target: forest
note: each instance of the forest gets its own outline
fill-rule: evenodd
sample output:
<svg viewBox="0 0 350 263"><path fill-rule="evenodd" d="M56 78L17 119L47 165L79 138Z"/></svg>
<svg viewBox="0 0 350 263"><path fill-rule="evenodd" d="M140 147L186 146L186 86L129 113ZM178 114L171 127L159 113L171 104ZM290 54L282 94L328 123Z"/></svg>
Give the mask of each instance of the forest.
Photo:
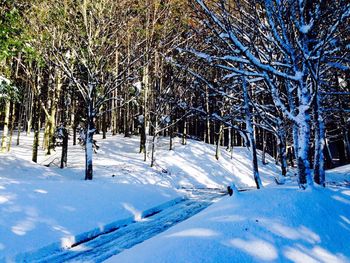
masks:
<svg viewBox="0 0 350 263"><path fill-rule="evenodd" d="M288 165L297 165L300 187L313 183L324 184L324 169L350 162L349 114L349 4L345 1L326 2L303 1L300 5L290 1L266 1L266 6L257 1L216 1L209 3L194 1L189 4L184 1L115 1L111 0L87 1L3 1L1 11L1 125L2 129L1 152L9 152L14 130L18 130L16 144L20 144L20 133L35 131L32 160L36 162L37 147L43 147L48 155L57 144L57 137L72 136L71 144L75 145L81 128L86 142L86 179L93 179L92 153L94 133L107 133L140 136L140 154L152 150L157 136L182 136L184 144L187 137L226 147L245 145L251 148L256 186L260 186L256 155L256 148L271 154L281 166L284 177ZM153 136L151 149L146 148L147 136ZM44 129L44 139L40 141L38 133Z"/></svg>
<svg viewBox="0 0 350 263"><path fill-rule="evenodd" d="M251 169L250 175L257 189L265 188L260 174L270 162L278 166L278 172L272 176L276 186L285 184L290 176L295 177L298 188L304 190L318 185L327 187L326 170L350 164L350 4L348 0L325 1L321 0L138 0L0 0L0 116L1 156L10 156L13 147L21 148L26 137L30 138L31 162L38 163L38 154L41 150L47 156L59 153L56 164L62 170L68 169L73 147L79 146L84 153L84 172L79 175L82 180L95 181L95 158L106 149L105 139L116 137L117 147L128 140L137 140L137 158L150 168L157 167L158 145L165 144L168 151L173 151L177 142L186 148L189 141L214 149L210 154L218 162L228 154L234 163L234 147L248 148L246 162ZM111 161L123 157L119 156L111 156Z"/></svg>

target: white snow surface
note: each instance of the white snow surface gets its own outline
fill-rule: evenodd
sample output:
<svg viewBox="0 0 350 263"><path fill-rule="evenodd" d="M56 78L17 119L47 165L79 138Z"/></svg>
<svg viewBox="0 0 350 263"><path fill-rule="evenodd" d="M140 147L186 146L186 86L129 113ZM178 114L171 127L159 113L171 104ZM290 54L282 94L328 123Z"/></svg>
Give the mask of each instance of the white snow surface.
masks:
<svg viewBox="0 0 350 263"><path fill-rule="evenodd" d="M225 188L233 183L239 188L254 187L249 150L243 147L234 147L232 155L222 147L219 161L215 159L215 146L192 140L186 146L180 145L180 139L174 139L174 151L169 151L169 139L161 137L157 142L155 167L149 167L150 161L143 162L143 154L139 154L139 137L108 136L106 140L102 140L100 136L95 136L100 147L97 154L93 154L94 174L94 181L84 181L84 150L80 145L72 146L70 141L68 153L68 168L59 169L60 148L50 156L46 156L43 150L39 149L38 164L31 162L31 145L34 137L22 135L20 147L13 144L11 153L0 155L0 261L25 258L26 253L31 254L39 249L44 253L48 253L52 250L68 247L74 243L93 235L135 220L139 220L149 211L156 207L170 205L182 195L178 190L184 188ZM347 262L349 251L342 244L350 243L344 233L349 236L350 223L349 214L349 191L325 191L326 195L321 195L319 190L300 192L294 189L295 183L292 169L290 173L291 179L286 180L292 189L278 190L270 189L275 183L273 178L281 172L271 157L267 156L268 165L262 165L259 155L259 168L263 185L269 189L237 195L233 198L226 198L189 221L176 227L180 233L165 239L166 233L160 236L135 247L136 251L141 251L146 254L142 260L136 255L129 257L133 252L122 252L114 261L121 262L189 262L233 262L225 258L235 251L238 253L237 259L248 259L252 261L289 259L313 252ZM349 166L335 169L326 175L336 182L349 180ZM250 230L262 223L266 224L257 233L240 229L246 224ZM258 254L252 255L246 252L253 244L260 249L251 249ZM327 240L337 236L333 245L329 245ZM145 252L143 245L150 246L151 251ZM117 260L119 256L123 258L131 258L127 261ZM331 218L335 219L334 223L327 222ZM315 235L319 236L319 240L312 239ZM185 241L182 245L175 240ZM325 224L324 230L318 226ZM273 229L266 226L275 225ZM255 217L261 223L255 222ZM185 227L189 224L189 230Z"/></svg>
<svg viewBox="0 0 350 263"><path fill-rule="evenodd" d="M326 171L326 181L329 182L341 182L348 181L346 182L350 183L350 164L342 166L332 169Z"/></svg>
<svg viewBox="0 0 350 263"><path fill-rule="evenodd" d="M106 262L124 262L180 263L184 262L199 263L211 262L215 263L250 262L326 262L331 263L350 262L350 189L325 189L317 188L305 190L299 190L294 187L281 187L238 193L231 197L226 197L200 213L155 237L150 239L107 260Z"/></svg>
<svg viewBox="0 0 350 263"><path fill-rule="evenodd" d="M38 164L31 162L31 144L34 137L22 135L20 147L13 144L12 151L7 154L0 154L0 260L13 259L16 255L25 253L47 247L47 250L67 247L95 233L101 232L127 221L138 220L146 210L178 200L181 196L176 190L182 188L224 188L234 181L240 187L254 186L250 164L247 158L250 152L245 148L235 148L230 160L230 153L223 149L219 162L214 158L215 147L189 139L186 146L181 145L179 139L175 139L174 151L168 151L168 138L159 138L156 153L156 164L154 168L149 167L149 161L143 163L143 155L139 153L139 137L125 138L121 136L109 136L105 141L99 136L95 136L101 149L93 156L94 181L84 181L84 150L80 145L74 146L69 145L68 156L68 168L59 169L60 148L50 156L46 156L43 150L39 148ZM278 171L270 157L270 164L261 168L264 185L274 182L272 175ZM43 166L51 163L50 167Z"/></svg>

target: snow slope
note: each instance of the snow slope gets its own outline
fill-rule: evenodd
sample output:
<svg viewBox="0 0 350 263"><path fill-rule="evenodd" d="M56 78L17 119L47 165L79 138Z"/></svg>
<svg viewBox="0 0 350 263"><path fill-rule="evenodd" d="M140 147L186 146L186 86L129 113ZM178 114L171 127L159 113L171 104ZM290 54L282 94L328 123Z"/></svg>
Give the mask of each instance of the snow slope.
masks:
<svg viewBox="0 0 350 263"><path fill-rule="evenodd" d="M188 220L177 225L165 232L109 259L105 262L127 262L179 263L183 262L200 263L211 262L216 263L231 262L326 262L330 263L345 262L350 262L350 189L325 189L315 188L304 191L289 187L283 187L244 192L225 198Z"/></svg>
<svg viewBox="0 0 350 263"><path fill-rule="evenodd" d="M188 144L183 146L178 138L174 138L174 151L168 151L168 138L160 138L157 145L155 166L150 169L150 153L147 162L143 162L143 155L138 153L139 149L139 137L125 138L121 135L107 137L105 141L99 136L95 136L100 147L98 153L94 155L94 177L100 180L109 180L113 176L113 182L132 184L154 184L166 187L175 188L201 187L222 188L234 181L240 187L255 187L252 173L249 150L244 147L234 147L231 160L231 153L222 148L219 160L215 160L215 146L192 140L188 140ZM69 146L68 159L68 169L58 170L60 154L60 149L51 156L45 156L43 150L39 151L38 163L44 165L50 164L54 171L65 178L75 180L84 178L84 152L82 146ZM264 185L274 184L274 176L281 171L275 164L273 159L267 155L268 165L262 165L259 157L259 169ZM31 147L32 137L22 136L23 144L19 147L13 146L12 156L31 161Z"/></svg>
<svg viewBox="0 0 350 263"><path fill-rule="evenodd" d="M44 247L42 253L48 253L53 249L68 247L72 244L92 235L140 218L145 213L160 205L170 205L181 197L177 189L186 188L224 188L233 181L239 187L254 187L252 175L249 150L241 147L234 148L232 154L221 148L221 156L218 161L214 158L215 147L201 142L190 140L186 146L181 145L179 140L175 140L175 151L168 151L168 138L161 138L157 145L155 167L149 168L149 161L143 162L143 157L138 153L139 145L139 137L125 138L121 136L109 136L105 141L96 136L101 149L94 156L94 181L84 182L84 149L80 146L69 146L68 159L68 168L62 170L58 168L60 152L59 148L50 156L46 156L43 150L39 149L38 165L31 162L31 150L32 136L22 136L20 146L13 145L11 153L4 155L0 153L0 261L18 256L17 259L25 258L26 253ZM272 158L268 157L269 165L259 165L264 186L274 186L274 178L280 171ZM327 175L334 181L343 181L348 179L348 167L332 170ZM247 204L242 197L242 208L249 207L250 203L258 203L255 198L247 196ZM271 191L276 195L273 200L285 200L284 196ZM232 205L225 200L222 207ZM343 196L338 193L340 200L348 200ZM343 225L347 222L344 214ZM217 229L222 227L219 223Z"/></svg>
<svg viewBox="0 0 350 263"><path fill-rule="evenodd" d="M181 145L180 139L175 139L174 148L173 152L168 150L168 138L159 138L156 150L156 159L154 168L149 167L149 162L143 162L142 157L138 152L139 148L139 137L134 137L125 139L123 136L117 136L104 141L100 141L101 151L95 157L96 175L102 177L115 175L115 180L120 183L127 183L154 184L172 188L191 188L195 187L200 188L206 187L215 188L224 188L232 182L234 182L240 187L256 187L252 177L252 173L249 150L244 147L234 147L231 160L231 153L222 148L221 151L221 156L218 161L214 158L215 152L215 146L205 144L199 141L189 140L186 146ZM274 184L274 176L281 170L274 164L274 160L270 157L267 157L269 164L265 166L259 161L261 175L264 185ZM107 165L103 160L107 157L109 161ZM102 170L105 175L101 174Z"/></svg>
<svg viewBox="0 0 350 263"><path fill-rule="evenodd" d="M350 183L350 164L348 165L341 166L333 169L331 169L326 171L326 181L330 183Z"/></svg>
<svg viewBox="0 0 350 263"><path fill-rule="evenodd" d="M91 235L139 218L147 210L162 204L170 204L181 197L176 188L224 188L233 180L241 187L255 186L251 175L250 162L246 159L249 155L249 151L243 147L234 149L232 161L229 153L223 149L222 156L218 162L214 157L216 147L189 140L188 145L184 147L175 139L175 151L168 151L168 139L160 139L157 147L155 168L149 168L149 162L143 162L143 156L138 153L139 137L127 138L116 136L103 140L97 136L101 149L94 156L94 181L84 182L84 149L80 146L70 146L68 154L68 168L62 170L58 168L60 153L59 149L50 156L46 156L43 150L39 149L38 165L31 162L31 150L32 136L23 135L20 146L13 145L11 153L0 156L0 259L11 258L20 253L20 258L25 256L24 252L33 251L46 246L46 254L52 249L67 247ZM263 181L265 185L272 182L273 174L278 170L271 159L270 164L262 168ZM50 164L50 168L43 166Z"/></svg>
<svg viewBox="0 0 350 263"><path fill-rule="evenodd" d="M125 223L140 219L146 210L180 197L173 190L156 186L130 185L126 186L114 182L94 181L90 182L67 180L62 179L47 168L43 168L23 161L10 165L11 169L4 174L3 161L8 160L7 164L11 164L11 158L1 158L0 195L0 258L12 256L20 252L34 250L55 243L51 248L67 247L95 233L106 231L111 228L119 226ZM16 175L17 170L23 172L22 176ZM12 171L15 171L14 176L10 176ZM35 166L31 170L30 166Z"/></svg>

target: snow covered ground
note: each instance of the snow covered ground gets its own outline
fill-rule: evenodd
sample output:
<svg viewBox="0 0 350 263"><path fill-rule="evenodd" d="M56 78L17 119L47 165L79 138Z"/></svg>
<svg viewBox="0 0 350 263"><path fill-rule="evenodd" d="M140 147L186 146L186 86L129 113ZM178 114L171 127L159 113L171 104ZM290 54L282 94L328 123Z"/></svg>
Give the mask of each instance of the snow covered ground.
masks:
<svg viewBox="0 0 350 263"><path fill-rule="evenodd" d="M139 149L139 137L124 138L122 135L108 136L106 140L102 140L98 134L96 138L100 147L98 153L94 155L94 178L101 181L110 181L113 176L113 182L130 184L147 184L158 185L171 188L205 187L216 188L221 188L233 182L240 187L255 187L251 169L250 152L244 147L234 147L232 155L222 147L220 160L215 160L215 146L192 140L188 140L187 146L182 146L179 139L174 139L174 151L169 151L168 138L160 138L156 150L156 160L154 168L150 168L149 153L147 162L143 162L143 155L138 153ZM38 159L38 164L45 165L50 164L50 169L45 170L42 178L46 177L52 173L62 178L72 180L80 180L84 178L84 149L79 145L69 146L68 159L68 169L58 169L60 157L60 148L49 157L40 148ZM22 145L13 147L11 153L6 155L14 159L31 161L31 150L32 136L22 136ZM263 165L259 160L259 168L264 185L274 184L274 177L280 170L274 163L273 159L267 155L268 165ZM23 175L22 168L25 173L32 173L37 166L33 167L32 163L27 163L25 167L19 166L10 173L12 177L14 173ZM1 164L8 162L1 159ZM0 159L5 157L1 154Z"/></svg>
<svg viewBox="0 0 350 263"><path fill-rule="evenodd" d="M326 171L326 181L329 183L344 183L344 182L350 186L350 165L346 165L342 166L332 169Z"/></svg>
<svg viewBox="0 0 350 263"><path fill-rule="evenodd" d="M243 147L234 149L232 161L229 153L222 149L222 156L218 162L214 157L216 147L189 140L188 145L184 147L175 139L175 151L168 151L167 138L159 140L156 155L156 164L154 168L149 168L149 162L143 162L143 156L138 153L139 137L125 138L121 136L108 137L105 141L98 137L100 149L94 156L94 180L90 182L84 181L84 149L80 146L70 146L68 156L68 168L62 170L58 168L60 153L59 149L50 156L46 156L43 150L39 149L38 165L31 162L31 150L32 136L22 135L20 147L13 145L11 153L0 155L0 258L10 258L20 253L31 251L46 247L43 252L69 246L87 237L141 217L149 209L164 204L170 204L179 199L182 194L175 190L182 188L223 188L233 181L242 187L255 186L251 175L250 162L246 159L249 155L249 151ZM270 164L262 169L264 185L273 182L272 175L278 170L270 159ZM50 168L43 166L50 164Z"/></svg>
<svg viewBox="0 0 350 263"><path fill-rule="evenodd" d="M175 140L174 151L168 151L168 138L161 138L157 146L155 167L149 168L149 161L143 163L143 156L138 153L139 137L126 138L118 135L103 140L96 135L100 149L94 156L94 180L90 182L84 181L84 149L80 146L69 146L68 159L68 167L62 170L58 168L60 153L59 149L48 157L40 148L38 164L31 163L31 152L32 136L22 136L20 147L14 145L10 154L0 154L0 262L10 258L24 259L33 252L47 254L52 251L68 247L98 233L105 232L129 222L140 219L155 208L170 206L184 194L177 190L185 188L218 188L223 189L233 181L240 188L251 188L255 186L252 176L249 150L242 147L234 148L232 155L223 148L218 162L215 158L215 147L201 142L190 140L186 146L181 145L179 140ZM232 198L225 198L193 219L187 221L159 236L117 256L111 261L134 262L141 259L129 256L139 251L143 252L149 248L156 251L145 252L144 262L154 262L154 256L159 255L159 262L190 262L206 262L232 262L232 253L237 253L237 263L242 259L251 261L292 259L292 255L306 254L310 256L311 251L347 262L350 252L344 248L342 242L348 242L347 237L337 239L336 243L330 246L328 240L343 233L349 234L350 220L348 214L350 201L347 190L326 190L324 196L319 189L305 192L296 190L294 176L288 183L289 189L274 188L274 178L280 171L272 158L267 157L269 164L263 165L259 161L259 166L263 183L268 189L261 191L251 191L239 194ZM328 176L329 180L339 182L349 179L350 166L334 169ZM258 247L253 254L247 252L252 245ZM189 244L188 249L181 244L180 239ZM178 256L169 253L171 249L177 250ZM337 218L333 225L327 220ZM322 224L326 225L325 229L320 228Z"/></svg>
<svg viewBox="0 0 350 263"><path fill-rule="evenodd" d="M196 263L213 262L298 262L302 263L311 262L325 262L329 263L350 262L350 189L321 189L297 190L293 187L280 187L239 193L231 197L227 197L186 221L179 224L157 236L119 254L111 258L106 262L132 262L175 263L189 262Z"/></svg>

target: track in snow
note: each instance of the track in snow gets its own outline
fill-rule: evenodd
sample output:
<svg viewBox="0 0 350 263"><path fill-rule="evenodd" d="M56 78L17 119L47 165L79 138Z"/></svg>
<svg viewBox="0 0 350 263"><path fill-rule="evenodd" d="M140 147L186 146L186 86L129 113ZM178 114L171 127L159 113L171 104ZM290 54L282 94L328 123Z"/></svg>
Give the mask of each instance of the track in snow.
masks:
<svg viewBox="0 0 350 263"><path fill-rule="evenodd" d="M222 191L214 189L191 189L186 190L188 197L182 201L155 214L141 220L115 230L109 233L102 234L88 241L82 243L71 248L38 260L37 262L101 262L115 255L164 231L178 223L187 219L201 211L226 194Z"/></svg>

